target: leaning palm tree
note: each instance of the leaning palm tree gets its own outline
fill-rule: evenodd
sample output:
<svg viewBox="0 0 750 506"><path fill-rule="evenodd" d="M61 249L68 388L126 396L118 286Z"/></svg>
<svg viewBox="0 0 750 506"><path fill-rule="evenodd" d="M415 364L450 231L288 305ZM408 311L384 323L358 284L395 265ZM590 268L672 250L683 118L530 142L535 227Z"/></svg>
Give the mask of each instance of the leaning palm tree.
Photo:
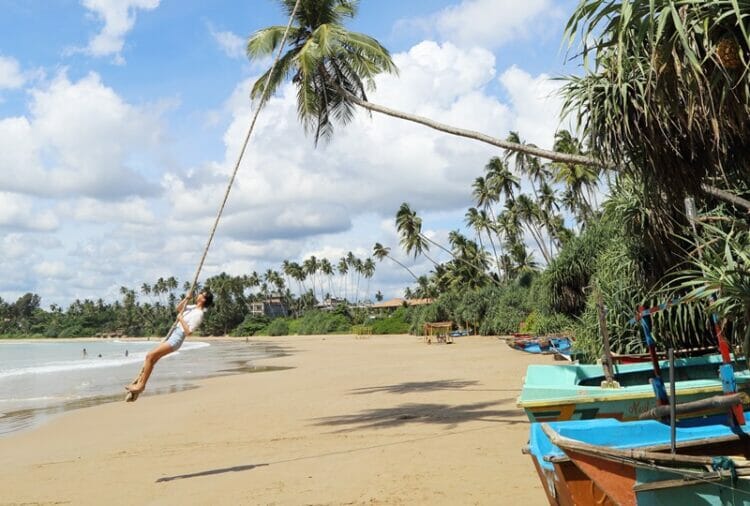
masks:
<svg viewBox="0 0 750 506"><path fill-rule="evenodd" d="M390 247L385 247L380 242L376 242L373 248L373 256L380 261L387 257L395 263L405 269L416 281L418 278L408 267L399 261L394 258L390 253Z"/></svg>
<svg viewBox="0 0 750 506"><path fill-rule="evenodd" d="M534 239L546 263L551 262L551 255L547 249L539 224L541 216L539 208L535 202L531 200L531 198L525 194L522 194L517 197L515 207L522 222L526 224L528 230Z"/></svg>
<svg viewBox="0 0 750 506"><path fill-rule="evenodd" d="M470 207L465 215L465 220L468 226L472 227L475 231L481 249L484 249L481 236L482 232L486 232L491 245L498 273L498 275L501 275L501 268L497 251L493 237L492 224L493 222L487 214L486 210L478 210L474 207Z"/></svg>
<svg viewBox="0 0 750 506"><path fill-rule="evenodd" d="M288 77L297 88L298 115L305 128L313 133L316 143L321 137L328 138L333 134L333 119L345 124L352 119L354 106L421 124L440 131L485 142L501 148L523 152L553 160L572 163L596 163L589 158L544 150L530 145L523 145L471 131L446 125L418 116L387 108L368 101L367 92L375 89L374 77L382 73L398 73L388 51L375 39L366 35L348 30L344 26L344 21L356 17L359 0L303 0L292 21L289 37L289 48L281 57L273 73L269 69L254 84L251 97L267 100ZM273 54L281 43L285 27L279 25L261 29L251 36L247 45L247 55L252 60L264 59ZM296 0L279 0L287 15L291 17ZM270 77L267 91L264 83Z"/></svg>
<svg viewBox="0 0 750 506"><path fill-rule="evenodd" d="M498 157L492 157L485 166L487 184L495 196L495 200L499 200L503 196L508 200L513 200L515 190L520 189L520 183L518 178L512 172L506 163Z"/></svg>
<svg viewBox="0 0 750 506"><path fill-rule="evenodd" d="M422 219L410 207L407 203L402 203L396 215L396 226L401 238L400 243L407 254L412 254L415 259L418 255L422 254L435 265L439 264L425 253L429 250L429 244L421 232L422 224Z"/></svg>
<svg viewBox="0 0 750 506"><path fill-rule="evenodd" d="M299 9L294 13L295 0L278 0L291 19L290 48L281 58L273 73L269 69L253 86L252 97L267 101L286 79L290 77L297 90L298 116L308 131L314 132L316 143L321 136L328 138L333 134L333 119L345 124L352 119L354 106L424 125L436 130L482 142L508 150L520 152L557 162L600 166L611 165L611 154L605 149L613 146L618 135L626 130L610 124L605 112L588 121L586 125L602 125L600 129L586 128L594 135L606 136L608 129L615 132L609 141L594 143L596 156L563 153L507 141L477 132L442 124L426 118L394 110L368 101L366 92L375 88L374 78L380 73L397 73L389 53L378 41L366 35L347 30L342 23L356 15L359 0L303 0ZM285 26L272 26L253 33L247 44L247 55L252 60L268 58L282 43ZM580 27L593 20L608 21L613 16L599 15L598 8L604 8L616 14L621 2L598 0L582 1L568 26L568 38L574 39ZM588 82L579 85L574 77L567 91L566 109L580 118L588 117L591 108L585 101L585 96L595 96L595 90L589 93ZM659 3L659 11L676 12L676 4L696 3L691 0L667 1L636 0L641 12L631 19L655 18L654 4ZM729 15L731 1L702 3L722 5L712 11L711 21L734 21L736 26L741 26L748 7L743 6L734 20ZM710 185L711 181L699 178L705 191L750 209L750 202ZM652 125L671 120L671 111L657 108L650 114ZM612 39L593 38L604 51L613 44ZM616 90L628 82L602 83L608 89ZM643 41L643 33L653 34L655 30L643 30L632 39ZM712 121L694 121L700 127L717 124ZM640 142L651 137L640 133L632 138ZM628 32L611 29L601 31L608 35ZM642 6L650 3L652 11L644 14ZM623 112L639 108L616 105ZM741 48L746 49L747 35L743 36ZM585 36L597 31L580 29ZM736 126L739 120L731 120L728 126ZM745 131L735 129L743 140ZM606 111L604 102L597 111ZM712 120L722 112L712 112ZM692 103L701 102L699 94ZM700 19L700 15L691 15L691 19ZM667 33L674 40L673 30ZM691 93L689 89L676 91ZM679 19L679 13L672 17Z"/></svg>

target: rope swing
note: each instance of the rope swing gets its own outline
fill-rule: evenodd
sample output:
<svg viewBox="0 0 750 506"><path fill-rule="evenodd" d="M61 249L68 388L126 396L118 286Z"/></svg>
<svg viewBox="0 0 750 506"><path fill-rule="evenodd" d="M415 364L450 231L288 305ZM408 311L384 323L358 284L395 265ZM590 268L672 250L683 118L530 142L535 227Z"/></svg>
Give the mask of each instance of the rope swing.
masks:
<svg viewBox="0 0 750 506"><path fill-rule="evenodd" d="M266 78L263 93L253 116L234 167L207 241L188 292L188 297L192 294L196 287L201 272L221 218L245 152L259 115L267 99L270 80L278 64L290 30L295 15L301 3L301 0L296 1L270 70ZM130 385L136 385L144 375L147 380L155 363L148 363L148 356L140 373ZM178 314L167 335L165 342L178 325L183 312L185 308L185 304L180 303ZM136 391L126 387L128 392L125 398L126 402L132 402L137 399L142 389Z"/></svg>
<svg viewBox="0 0 750 506"><path fill-rule="evenodd" d="M284 47L295 15L301 3L301 0L297 0L290 15L289 20L279 46L270 70L267 75L262 95L259 101L243 143L220 206L198 265L188 293L192 294L195 288L216 231L241 163L259 114L266 102L270 82L281 56L282 51ZM173 326L177 324L176 320Z"/></svg>

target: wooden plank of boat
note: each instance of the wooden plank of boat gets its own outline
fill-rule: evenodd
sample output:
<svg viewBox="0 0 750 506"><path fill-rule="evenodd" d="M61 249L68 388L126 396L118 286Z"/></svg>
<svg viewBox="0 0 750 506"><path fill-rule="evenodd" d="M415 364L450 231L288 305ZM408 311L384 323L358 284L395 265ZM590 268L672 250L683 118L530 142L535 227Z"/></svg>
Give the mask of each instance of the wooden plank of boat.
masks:
<svg viewBox="0 0 750 506"><path fill-rule="evenodd" d="M675 404L675 415L694 414L722 409L727 409L736 405L746 403L750 401L749 397L743 392L733 394L719 395L695 401ZM669 416L670 412L670 406L658 406L642 413L638 416L640 420L651 419L661 419Z"/></svg>

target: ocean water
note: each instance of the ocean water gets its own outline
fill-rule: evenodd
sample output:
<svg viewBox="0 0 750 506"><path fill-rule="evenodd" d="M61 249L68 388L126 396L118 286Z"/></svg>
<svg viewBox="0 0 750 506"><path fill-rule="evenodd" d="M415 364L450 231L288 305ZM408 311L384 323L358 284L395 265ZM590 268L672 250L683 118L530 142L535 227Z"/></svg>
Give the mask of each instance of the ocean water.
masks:
<svg viewBox="0 0 750 506"><path fill-rule="evenodd" d="M33 341L0 341L0 437L14 432L32 427L63 411L107 402L122 401L125 394L124 385L129 384L139 372L145 356L159 341L102 340L94 341L37 342ZM260 359L285 354L283 350L269 343L222 341L203 342L197 341L186 341L178 352L166 356L155 367L144 396L195 388L195 380L220 375L264 370L253 366L253 362Z"/></svg>

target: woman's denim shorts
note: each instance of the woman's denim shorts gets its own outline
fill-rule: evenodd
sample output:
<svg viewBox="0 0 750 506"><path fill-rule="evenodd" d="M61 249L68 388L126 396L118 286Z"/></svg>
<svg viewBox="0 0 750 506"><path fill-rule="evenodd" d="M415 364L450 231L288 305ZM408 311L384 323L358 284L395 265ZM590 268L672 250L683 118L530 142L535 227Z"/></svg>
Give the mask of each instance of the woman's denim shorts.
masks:
<svg viewBox="0 0 750 506"><path fill-rule="evenodd" d="M177 324L177 325L174 329L170 334L166 341L169 344L173 351L177 351L183 343L185 339L185 335L181 325Z"/></svg>

